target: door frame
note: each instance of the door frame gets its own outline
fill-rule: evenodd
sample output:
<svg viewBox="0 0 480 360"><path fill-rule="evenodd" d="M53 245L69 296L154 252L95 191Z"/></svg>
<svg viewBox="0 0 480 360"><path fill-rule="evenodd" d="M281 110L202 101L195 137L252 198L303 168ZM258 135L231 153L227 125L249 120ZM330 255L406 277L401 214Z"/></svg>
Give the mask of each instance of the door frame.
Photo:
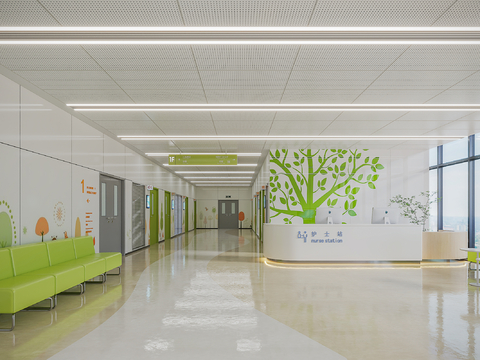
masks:
<svg viewBox="0 0 480 360"><path fill-rule="evenodd" d="M159 213L159 189L154 187L153 190L150 190L150 218L149 222L150 226L149 232L150 230L150 242L151 244L160 242L159 241L159 223L158 219ZM157 220L156 233L157 234L152 234L152 217ZM153 217L152 215L152 211L155 210L157 211L153 213ZM156 195L152 198L152 193Z"/></svg>
<svg viewBox="0 0 480 360"><path fill-rule="evenodd" d="M188 225L189 221L188 206L188 197L185 197L185 232L186 234L189 230Z"/></svg>
<svg viewBox="0 0 480 360"><path fill-rule="evenodd" d="M170 204L171 198L171 194L169 191L165 191L164 194L165 217L164 222L165 220L165 240L167 240L171 238L171 222L170 224L171 218L171 202Z"/></svg>
<svg viewBox="0 0 480 360"><path fill-rule="evenodd" d="M98 237L99 237L98 241L101 241L100 230L101 205L101 196L100 192L101 190L102 176L120 181L121 186L120 193L120 197L122 202L122 206L120 208L121 233L121 251L122 255L125 255L125 251L126 247L125 240L126 239L125 234L125 205L126 207L125 198L125 181L124 179L101 172L99 174L99 183L98 187L99 191L99 205L98 212L99 216L98 233ZM131 198L129 204L131 207ZM99 253L100 251L100 245L99 247Z"/></svg>

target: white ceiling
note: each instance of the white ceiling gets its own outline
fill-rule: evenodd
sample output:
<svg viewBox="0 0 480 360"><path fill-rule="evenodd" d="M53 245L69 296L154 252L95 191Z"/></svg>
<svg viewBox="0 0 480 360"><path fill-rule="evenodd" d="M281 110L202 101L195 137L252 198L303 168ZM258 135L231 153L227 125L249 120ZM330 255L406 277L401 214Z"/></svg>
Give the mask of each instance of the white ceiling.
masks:
<svg viewBox="0 0 480 360"><path fill-rule="evenodd" d="M233 45L142 45L34 46L2 45L0 49L0 64L64 103L402 103L480 103L480 46L476 45ZM350 0L209 0L123 1L119 0L61 1L16 1L0 1L0 26L377 26L480 26L480 0ZM282 113L268 112L216 113L167 112L125 113L85 112L85 116L115 135L433 135L468 135L480 131L480 114L467 112L360 112ZM257 141L210 141L140 142L130 142L143 152L264 152L261 158L240 158L241 163L261 162L273 142ZM406 143L391 142L380 144L384 147L409 147ZM429 141L424 147L437 145ZM347 146L359 146L352 142Z"/></svg>

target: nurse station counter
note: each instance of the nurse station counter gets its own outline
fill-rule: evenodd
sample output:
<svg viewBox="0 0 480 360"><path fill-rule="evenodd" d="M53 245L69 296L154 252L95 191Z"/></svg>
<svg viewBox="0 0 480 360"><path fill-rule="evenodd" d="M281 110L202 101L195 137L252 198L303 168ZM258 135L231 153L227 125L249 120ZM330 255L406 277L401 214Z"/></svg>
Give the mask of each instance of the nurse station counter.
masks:
<svg viewBox="0 0 480 360"><path fill-rule="evenodd" d="M420 262L422 258L422 227L418 225L402 224L360 224L356 225L344 224L312 224L298 225L264 224L264 241L263 248L265 257L272 260L285 261L307 261L318 262L341 261L411 261Z"/></svg>

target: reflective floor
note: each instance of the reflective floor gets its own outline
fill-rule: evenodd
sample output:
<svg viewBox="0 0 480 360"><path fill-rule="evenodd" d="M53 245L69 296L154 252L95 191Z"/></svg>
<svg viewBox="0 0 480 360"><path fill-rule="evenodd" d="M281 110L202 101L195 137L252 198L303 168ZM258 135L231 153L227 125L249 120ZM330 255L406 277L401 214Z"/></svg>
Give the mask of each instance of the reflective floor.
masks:
<svg viewBox="0 0 480 360"><path fill-rule="evenodd" d="M440 263L424 267L373 267L329 266L296 268L267 262L262 256L260 243L250 230L198 230L126 256L121 277L111 275L105 284L88 284L86 293L81 296L61 296L56 309L48 313L19 313L14 333L0 333L0 359L231 359L250 358L259 359L480 359L480 290L467 285L474 277L465 266L446 266ZM8 318L0 315L0 326L7 324Z"/></svg>

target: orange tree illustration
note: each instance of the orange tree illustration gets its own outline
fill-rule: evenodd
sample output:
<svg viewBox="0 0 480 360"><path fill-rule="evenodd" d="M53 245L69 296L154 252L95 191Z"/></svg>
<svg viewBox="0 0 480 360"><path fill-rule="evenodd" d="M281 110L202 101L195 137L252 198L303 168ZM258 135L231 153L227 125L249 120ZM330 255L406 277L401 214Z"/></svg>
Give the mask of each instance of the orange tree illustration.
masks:
<svg viewBox="0 0 480 360"><path fill-rule="evenodd" d="M47 220L43 217L42 217L38 219L35 230L36 235L41 236L42 238L42 242L44 242L44 235L46 235L49 231L49 226Z"/></svg>
<svg viewBox="0 0 480 360"><path fill-rule="evenodd" d="M374 182L379 178L377 171L384 169L384 166L378 163L380 157L363 157L361 150L327 149L314 152L310 149L301 149L293 152L294 159L288 156L290 150L278 149L270 152L270 198L272 218L282 215L287 215L283 220L286 224L292 224L292 218L297 217L302 218L304 224L315 224L316 209L325 203L330 207L336 206L339 201L343 203L344 214L356 216L355 208L357 204L356 196L363 184L375 190ZM367 152L368 148L362 151Z"/></svg>

